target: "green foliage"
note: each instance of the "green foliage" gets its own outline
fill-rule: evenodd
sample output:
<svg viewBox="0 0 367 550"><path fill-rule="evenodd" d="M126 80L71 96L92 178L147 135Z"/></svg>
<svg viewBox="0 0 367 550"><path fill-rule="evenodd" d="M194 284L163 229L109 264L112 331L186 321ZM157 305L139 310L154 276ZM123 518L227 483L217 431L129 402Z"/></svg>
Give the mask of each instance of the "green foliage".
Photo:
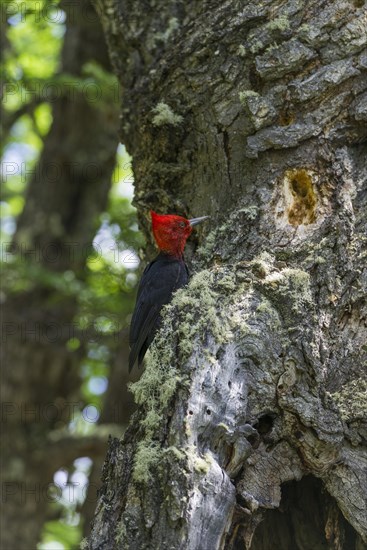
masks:
<svg viewBox="0 0 367 550"><path fill-rule="evenodd" d="M48 0L31 1L23 4L21 13L10 18L11 25L8 29L7 35L12 47L11 52L7 52L7 68L10 76L25 84L30 78L49 78L56 72L62 43L61 38L64 32L64 24L53 22L52 13L47 11ZM53 2L52 7L55 12L58 6L58 2Z"/></svg>
<svg viewBox="0 0 367 550"><path fill-rule="evenodd" d="M45 524L43 539L42 543L38 545L38 550L47 550L52 547L51 543L55 543L56 541L60 544L62 544L65 550L76 550L79 546L79 542L81 538L81 530L80 525L70 525L63 521L50 521Z"/></svg>
<svg viewBox="0 0 367 550"><path fill-rule="evenodd" d="M85 271L79 274L69 269L61 273L47 268L40 258L24 254L20 248L10 247L17 222L26 201L27 184L35 169L52 123L53 89L60 97L63 93L80 92L87 84L97 84L105 100L100 105L116 102L118 90L115 76L105 71L95 62L84 64L80 77L59 73L60 57L65 29L63 13L57 1L51 4L44 0L21 2L23 12L17 15L12 10L16 3L9 3L5 48L1 69L5 84L2 117L4 128L2 147L3 174L1 191L2 293L10 296L41 289L53 305L72 298L77 305L77 314L73 321L73 330L63 343L69 352L81 357L80 374L82 381L80 397L81 409L74 412L73 421L64 429L74 434L93 433L94 423L84 419L83 407L87 405L101 410L112 358L121 344L120 331L128 326L130 315L133 307L138 265L137 251L145 243L138 228L135 209L131 206L132 184L131 160L123 147L119 147L108 205L101 215L93 249L90 250ZM51 505L54 517L61 518L46 523L39 549L46 549L57 543L67 550L78 548L81 537L81 523L75 504L64 500ZM27 243L28 235L22 235L22 241ZM69 475L78 469L70 467Z"/></svg>

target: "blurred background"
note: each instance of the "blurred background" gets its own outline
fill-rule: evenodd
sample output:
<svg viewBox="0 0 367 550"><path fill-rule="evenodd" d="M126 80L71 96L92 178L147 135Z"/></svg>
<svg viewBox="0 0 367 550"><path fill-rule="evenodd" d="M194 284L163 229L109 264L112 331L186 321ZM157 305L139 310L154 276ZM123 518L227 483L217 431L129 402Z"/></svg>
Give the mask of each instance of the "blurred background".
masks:
<svg viewBox="0 0 367 550"><path fill-rule="evenodd" d="M89 2L48 2L47 1L6 2L1 6L2 90L1 200L2 340L2 426L3 547L32 548L55 550L78 548L81 540L88 533L96 502L96 495L109 434L121 436L134 406L127 390L127 334L140 269L139 250L144 244L132 204L133 186L131 160L118 139L119 117L119 86L112 73L102 30L97 16ZM19 524L25 532L19 540Z"/></svg>

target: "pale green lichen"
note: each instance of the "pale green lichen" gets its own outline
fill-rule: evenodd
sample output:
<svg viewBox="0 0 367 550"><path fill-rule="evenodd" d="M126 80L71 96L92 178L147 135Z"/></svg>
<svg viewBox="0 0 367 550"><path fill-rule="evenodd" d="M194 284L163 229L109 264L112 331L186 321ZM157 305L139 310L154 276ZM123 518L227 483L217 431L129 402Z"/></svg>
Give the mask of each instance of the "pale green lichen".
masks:
<svg viewBox="0 0 367 550"><path fill-rule="evenodd" d="M256 219L259 210L257 206L253 205L251 205L251 206L243 208L242 208L237 212L245 214L248 219L252 220Z"/></svg>
<svg viewBox="0 0 367 550"><path fill-rule="evenodd" d="M247 90L239 92L239 99L241 103L242 104L246 106L249 97L259 97L259 94L256 92L252 90Z"/></svg>
<svg viewBox="0 0 367 550"><path fill-rule="evenodd" d="M250 311L248 296L246 296L242 299L237 301L233 304L228 304L227 309L227 318L229 326L226 330L227 330L228 340L232 334L230 331L231 330L237 333L239 337L244 337L242 336L253 334L253 331L247 322L251 316Z"/></svg>
<svg viewBox="0 0 367 550"><path fill-rule="evenodd" d="M160 32L155 35L155 38L162 41L167 42L168 40L174 32L176 30L179 28L179 21L176 17L172 17L168 22L168 26L166 30L164 32Z"/></svg>
<svg viewBox="0 0 367 550"><path fill-rule="evenodd" d="M183 117L174 113L170 106L163 102L161 102L151 111L155 114L152 121L153 125L158 127L164 125L168 125L177 126L183 121Z"/></svg>
<svg viewBox="0 0 367 550"><path fill-rule="evenodd" d="M204 459L200 458L202 457L197 457L194 463L194 468L196 472L205 474L209 472L210 468L210 463L209 463Z"/></svg>
<svg viewBox="0 0 367 550"><path fill-rule="evenodd" d="M146 409L146 413L145 417L142 421L142 425L145 429L147 436L150 437L161 420L165 409L176 391L177 384L182 380L177 370L173 365L172 349L166 345L161 332L156 336L158 346L152 346L147 361L144 373L138 382L130 385L129 387L134 396L135 400L138 405L143 405Z"/></svg>
<svg viewBox="0 0 367 550"><path fill-rule="evenodd" d="M167 340L166 334L172 334L174 333L172 316L166 314L164 326L157 334L154 341L155 345L150 347L147 356L145 371L139 381L129 386L135 398L136 404L143 404L149 408L151 404L155 410L158 403L160 408L166 407L175 390L180 377L178 372L174 365L175 356L171 347L166 346Z"/></svg>
<svg viewBox="0 0 367 550"><path fill-rule="evenodd" d="M230 430L229 426L222 422L220 422L217 427L220 428L224 429L225 431L230 432Z"/></svg>
<svg viewBox="0 0 367 550"><path fill-rule="evenodd" d="M269 275L273 268L274 261L274 257L267 252L263 251L255 258L248 264L256 274L257 272L260 276L264 277L267 275Z"/></svg>
<svg viewBox="0 0 367 550"><path fill-rule="evenodd" d="M209 471L212 464L213 460L211 456L207 451L203 457L198 454L198 448L194 445L190 445L185 449L185 453L188 460L188 464L190 469L200 474L207 474Z"/></svg>
<svg viewBox="0 0 367 550"><path fill-rule="evenodd" d="M88 550L89 546L88 540L87 538L83 538L81 541L79 546L80 550Z"/></svg>
<svg viewBox="0 0 367 550"><path fill-rule="evenodd" d="M255 54L263 48L264 46L262 42L258 40L256 40L250 47L250 49L251 53Z"/></svg>
<svg viewBox="0 0 367 550"><path fill-rule="evenodd" d="M175 457L179 460L184 460L186 456L184 452L179 449L175 446L171 446L166 449L165 448L165 452L169 452L173 453Z"/></svg>
<svg viewBox="0 0 367 550"><path fill-rule="evenodd" d="M134 465L132 477L135 482L140 483L148 483L150 479L152 470L160 463L162 456L162 450L159 445L155 442L143 440L144 441L139 442L134 459Z"/></svg>
<svg viewBox="0 0 367 550"><path fill-rule="evenodd" d="M266 25L269 30L276 30L285 31L290 29L290 24L289 20L287 16L283 15L278 17L272 21L271 21Z"/></svg>
<svg viewBox="0 0 367 550"><path fill-rule="evenodd" d="M220 318L217 310L218 294L214 289L214 273L208 270L203 270L195 275L191 280L189 286L182 291L177 292L172 302L172 307L176 307L190 315L195 312L195 316L191 317L189 322L183 315L177 331L179 336L179 348L184 357L190 355L195 341L199 341L204 338L209 327L212 334L218 342L223 343L225 336L223 329L223 322Z"/></svg>
<svg viewBox="0 0 367 550"><path fill-rule="evenodd" d="M140 443L135 456L133 475L135 481L143 483L149 480L151 470L159 461L163 451L153 439L155 431L164 418L164 412L182 379L174 365L172 346L166 346L167 340L163 331L159 331L155 339L155 345L150 348L147 358L145 371L139 381L129 386L137 404L145 408L145 415L141 423L145 435ZM164 330L173 335L172 318L168 315L164 324Z"/></svg>
<svg viewBox="0 0 367 550"><path fill-rule="evenodd" d="M198 258L199 257L205 258L209 258L213 255L215 248L218 244L218 240L217 229L214 229L208 234L203 242L199 247L197 251Z"/></svg>
<svg viewBox="0 0 367 550"><path fill-rule="evenodd" d="M145 434L136 452L133 475L133 479L138 482L147 482L153 468L159 461L163 451L154 440L154 434L164 418L165 411L179 384L183 387L186 383L176 366L177 360L185 361L190 355L196 342L199 346L204 339L210 326L211 333L219 343L223 343L232 337L227 326L220 317L217 310L220 288L229 294L235 290L235 276L227 271L223 271L222 277L208 270L203 270L192 278L189 285L175 293L171 303L164 308L164 319L162 328L156 336L147 356L146 369L138 382L129 386L137 403L145 408L145 416L140 422ZM167 334L178 339L178 354L174 352L172 344L167 343ZM172 324L178 309L180 313L180 322L176 327ZM218 290L214 290L216 280Z"/></svg>
<svg viewBox="0 0 367 550"><path fill-rule="evenodd" d="M274 267L275 258L265 251L248 263L256 276L263 280L264 285L278 294L282 295L288 301L291 306L292 311L299 313L303 306L312 302L312 297L310 281L310 277L308 273L299 269L286 268L279 270ZM270 302L264 301L258 306L258 311L262 311L275 314L276 313ZM279 324L279 319L273 319L277 327Z"/></svg>
<svg viewBox="0 0 367 550"><path fill-rule="evenodd" d="M267 47L266 51L267 53L271 53L271 52L276 50L279 49L279 44L278 44L275 42L271 44Z"/></svg>
<svg viewBox="0 0 367 550"><path fill-rule="evenodd" d="M246 57L246 50L245 46L243 46L242 44L238 46L237 53L240 57Z"/></svg>
<svg viewBox="0 0 367 550"><path fill-rule="evenodd" d="M235 291L237 287L236 278L234 274L235 273L229 273L225 275L218 281L218 286L230 292L234 292Z"/></svg>
<svg viewBox="0 0 367 550"><path fill-rule="evenodd" d="M125 525L124 521L120 521L118 525L117 524L115 541L119 546L119 548L123 548L121 546L121 541L122 543L123 539L126 539L127 533L126 525Z"/></svg>
<svg viewBox="0 0 367 550"><path fill-rule="evenodd" d="M310 283L310 277L308 273L302 270L286 268L285 270L270 273L265 280L265 284L276 290L289 299L292 311L299 313L304 305L312 301L312 297Z"/></svg>
<svg viewBox="0 0 367 550"><path fill-rule="evenodd" d="M268 300L264 299L263 299L261 303L258 305L257 310L259 312L270 313L268 314L272 313L273 309L273 308Z"/></svg>
<svg viewBox="0 0 367 550"><path fill-rule="evenodd" d="M343 386L339 392L329 393L328 395L332 398L338 409L343 420L348 421L356 420L360 418L366 418L367 414L367 382L364 378L360 377L349 382Z"/></svg>
<svg viewBox="0 0 367 550"><path fill-rule="evenodd" d="M190 439L192 435L192 432L190 424L187 418L186 420L185 418L184 423L184 428L185 434L188 439Z"/></svg>

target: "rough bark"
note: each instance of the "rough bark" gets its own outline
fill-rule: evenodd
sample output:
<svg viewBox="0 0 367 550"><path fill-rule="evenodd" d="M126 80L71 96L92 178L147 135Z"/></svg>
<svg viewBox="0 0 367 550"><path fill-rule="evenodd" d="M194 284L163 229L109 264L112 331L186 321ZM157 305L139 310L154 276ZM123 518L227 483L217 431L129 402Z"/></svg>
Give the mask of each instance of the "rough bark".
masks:
<svg viewBox="0 0 367 550"><path fill-rule="evenodd" d="M211 214L211 226L200 230L194 265L195 274L188 288L179 291L165 314L163 328L152 347L144 375L133 391L140 406L123 441L112 440L104 466L103 483L89 544L90 549L130 548L190 549L245 548L268 550L275 539L283 549L345 548L360 549L367 540L366 509L366 379L366 118L366 12L363 2L345 0L237 2L123 2L116 0L96 0L123 92L121 137L133 158L136 190L135 201L148 234L148 208L194 216Z"/></svg>
<svg viewBox="0 0 367 550"><path fill-rule="evenodd" d="M73 290L74 279L66 278L74 273L76 279L82 279L85 265L98 222L98 216L105 206L115 164L118 118L116 102L100 100L93 102L83 93L65 94L60 93L53 104L53 122L38 164L30 178L25 208L18 222L12 249L27 272L29 285L27 290L9 295L3 305L2 332L2 461L2 505L1 548L8 549L36 549L50 503L58 499L50 486L55 471L81 456L98 456L104 450L106 437L72 438L62 430L81 408L79 366L83 351L72 352L65 344L75 335L74 318L77 308L76 294ZM83 65L93 59L108 71L110 64L101 26L91 3L83 2L61 4L67 13L67 25L60 70L73 79L81 77ZM65 296L54 283L53 274L63 279L63 273L70 286Z"/></svg>

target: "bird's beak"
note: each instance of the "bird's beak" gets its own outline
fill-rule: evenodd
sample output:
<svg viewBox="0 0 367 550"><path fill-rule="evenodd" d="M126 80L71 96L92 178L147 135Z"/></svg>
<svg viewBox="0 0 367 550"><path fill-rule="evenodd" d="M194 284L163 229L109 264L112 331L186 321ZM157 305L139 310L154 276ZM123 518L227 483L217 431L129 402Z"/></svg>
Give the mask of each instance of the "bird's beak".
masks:
<svg viewBox="0 0 367 550"><path fill-rule="evenodd" d="M211 217L209 216L205 216L201 217L195 218L189 220L190 225L193 226L194 226L200 223L209 218Z"/></svg>

